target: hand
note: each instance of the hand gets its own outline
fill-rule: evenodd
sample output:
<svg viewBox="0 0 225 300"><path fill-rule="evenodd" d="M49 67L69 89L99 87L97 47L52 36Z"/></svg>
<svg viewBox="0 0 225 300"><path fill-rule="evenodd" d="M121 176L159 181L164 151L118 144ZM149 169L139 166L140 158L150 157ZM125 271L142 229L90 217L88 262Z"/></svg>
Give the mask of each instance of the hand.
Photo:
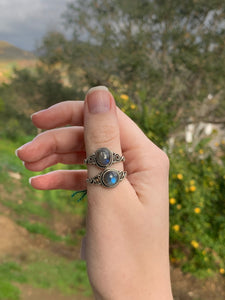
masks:
<svg viewBox="0 0 225 300"><path fill-rule="evenodd" d="M99 148L106 147L115 152L125 156L126 161L114 164L113 168L127 171L128 175L119 185L111 189L96 185L86 184L86 178L95 176L101 171L95 166L88 166L88 175L86 170L66 171L56 171L31 178L31 185L37 189L59 189L82 190L87 188L88 194L88 207L86 227L86 237L83 244L83 256L87 263L88 275L97 299L112 299L168 300L172 299L169 269L169 257L168 252L169 246L168 179L169 163L166 154L148 139L132 120L116 107L113 97L105 87L98 87L89 91L84 102L80 101L68 101L57 104L45 110L35 113L32 117L33 122L38 128L49 129L37 136L34 140L18 149L17 154L20 159L24 161L26 168L33 171L39 171L58 162L68 164L82 164L85 157L89 156ZM55 128L68 125L69 124L73 127Z"/></svg>

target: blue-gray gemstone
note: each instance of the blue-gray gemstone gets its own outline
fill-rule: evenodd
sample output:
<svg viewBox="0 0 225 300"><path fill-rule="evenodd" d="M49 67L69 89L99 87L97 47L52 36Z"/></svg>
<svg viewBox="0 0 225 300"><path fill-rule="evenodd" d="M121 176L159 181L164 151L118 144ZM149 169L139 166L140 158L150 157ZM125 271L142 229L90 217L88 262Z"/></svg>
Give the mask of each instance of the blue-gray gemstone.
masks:
<svg viewBox="0 0 225 300"><path fill-rule="evenodd" d="M102 177L103 183L104 185L108 187L112 187L118 184L119 179L119 175L117 171L111 170L107 170L107 171L103 173L103 179Z"/></svg>
<svg viewBox="0 0 225 300"><path fill-rule="evenodd" d="M101 148L97 150L95 154L95 159L98 166L103 168L110 165L112 161L112 153L106 148Z"/></svg>

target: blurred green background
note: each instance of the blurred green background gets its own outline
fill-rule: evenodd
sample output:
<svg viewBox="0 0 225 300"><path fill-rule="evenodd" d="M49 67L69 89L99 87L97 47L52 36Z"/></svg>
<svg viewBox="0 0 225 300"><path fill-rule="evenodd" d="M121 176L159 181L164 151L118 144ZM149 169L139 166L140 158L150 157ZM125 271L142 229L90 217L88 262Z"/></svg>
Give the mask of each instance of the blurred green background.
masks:
<svg viewBox="0 0 225 300"><path fill-rule="evenodd" d="M69 191L36 191L29 186L27 179L35 174L25 169L14 153L17 148L34 137L39 131L31 124L30 115L36 111L65 100L74 99L84 99L85 92L91 87L97 85L106 85L114 95L118 106L140 126L147 136L167 153L170 159L170 257L174 299L225 299L225 135L225 42L225 3L221 0L159 1L151 0L135 1L85 0L70 1L63 16L64 22L73 34L69 38L59 32L48 31L34 54L23 51L5 42L0 40L0 225L3 232L0 239L0 300L36 299L34 295L39 292L39 299L93 299L87 276L85 263L79 259L80 243L85 233L86 199L78 204ZM43 172L51 170L78 167L58 165Z"/></svg>

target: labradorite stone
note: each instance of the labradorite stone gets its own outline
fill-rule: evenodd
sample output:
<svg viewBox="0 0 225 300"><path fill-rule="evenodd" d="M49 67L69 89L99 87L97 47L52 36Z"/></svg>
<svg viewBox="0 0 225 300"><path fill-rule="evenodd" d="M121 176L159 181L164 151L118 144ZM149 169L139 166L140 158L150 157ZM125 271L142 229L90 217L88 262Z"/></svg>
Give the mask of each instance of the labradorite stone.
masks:
<svg viewBox="0 0 225 300"><path fill-rule="evenodd" d="M110 151L106 148L101 148L97 150L95 154L95 157L97 165L101 167L105 167L109 165L111 162L112 156Z"/></svg>
<svg viewBox="0 0 225 300"><path fill-rule="evenodd" d="M117 172L113 170L107 170L109 171L105 172L103 176L103 180L104 184L108 187L112 187L117 184L119 180L119 176L118 172Z"/></svg>

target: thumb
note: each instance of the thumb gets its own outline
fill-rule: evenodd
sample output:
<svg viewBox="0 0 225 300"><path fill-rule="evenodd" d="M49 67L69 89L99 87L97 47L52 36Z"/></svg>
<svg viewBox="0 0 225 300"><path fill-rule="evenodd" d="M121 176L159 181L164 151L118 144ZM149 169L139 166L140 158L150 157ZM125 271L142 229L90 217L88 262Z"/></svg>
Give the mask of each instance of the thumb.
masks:
<svg viewBox="0 0 225 300"><path fill-rule="evenodd" d="M120 134L115 101L113 97L106 87L102 86L98 86L89 90L86 96L84 108L84 129L85 143L87 158L95 152L94 161L96 158L96 151L101 148L107 148L111 151L122 156L120 140ZM107 193L107 198L115 196L115 192L112 193L112 190L117 190L125 182L119 181L118 185L114 188L106 188L103 184L99 185L88 183L88 199L92 201L91 197L95 201L102 201L99 199L105 198ZM105 167L101 168L96 165L88 164L88 177L92 178L105 170ZM123 169L123 164L120 160L108 168L117 170L121 173Z"/></svg>

